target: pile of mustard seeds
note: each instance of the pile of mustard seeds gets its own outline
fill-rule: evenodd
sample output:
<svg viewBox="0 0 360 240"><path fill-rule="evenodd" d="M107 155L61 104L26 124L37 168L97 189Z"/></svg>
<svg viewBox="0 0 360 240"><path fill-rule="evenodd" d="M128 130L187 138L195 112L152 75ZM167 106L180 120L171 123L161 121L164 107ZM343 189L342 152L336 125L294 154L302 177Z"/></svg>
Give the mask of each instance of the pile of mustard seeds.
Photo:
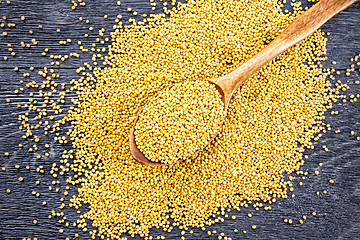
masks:
<svg viewBox="0 0 360 240"><path fill-rule="evenodd" d="M225 106L221 99L221 95L213 84L203 80L197 81L187 81L176 84L167 89L160 91L143 109L135 126L135 141L139 150L143 153L146 158L153 162L159 162L167 164L171 164L185 159L193 154L198 150L204 147L218 131L225 116Z"/></svg>
<svg viewBox="0 0 360 240"><path fill-rule="evenodd" d="M156 227L170 232L175 226L184 229L197 226L202 229L222 220L226 209L238 209L250 200L256 208L272 209L270 205L278 198L287 198L289 181L283 179L283 174L297 171L304 162L302 156L305 148L313 148L311 141L324 129L324 113L340 95L341 84L334 86L325 78L331 73L321 67L320 61L326 60L326 39L320 29L282 54L265 66L250 78L241 89L237 91L231 101L222 131L212 144L192 158L180 163L162 167L150 167L137 163L130 154L128 140L131 126L142 106L158 92L171 85L182 82L216 78L225 75L249 59L262 49L293 21L304 9L297 3L293 4L294 12L285 14L278 0L240 1L191 0L171 11L165 10L171 16L167 19L164 14L154 15L139 22L133 22L130 26L116 25L111 35L113 42L105 58L106 68L93 68L93 74L83 72L83 77L74 82L73 90L77 91L79 99L73 101L76 105L64 120L72 122L72 128L68 134L77 153L71 168L76 174L67 180L71 184L79 184L78 195L72 196L70 206L77 209L84 204L89 204L89 211L82 215L77 226L86 230L85 219L89 219L97 230L89 232L93 237L98 236L102 239L120 239L123 233L142 236L150 240L149 229Z"/></svg>

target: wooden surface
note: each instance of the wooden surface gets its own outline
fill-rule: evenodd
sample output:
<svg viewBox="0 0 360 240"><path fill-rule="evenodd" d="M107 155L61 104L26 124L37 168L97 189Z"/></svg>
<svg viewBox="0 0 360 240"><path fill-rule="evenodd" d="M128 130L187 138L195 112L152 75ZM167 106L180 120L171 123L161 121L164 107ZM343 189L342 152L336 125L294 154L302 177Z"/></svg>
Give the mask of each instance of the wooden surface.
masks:
<svg viewBox="0 0 360 240"><path fill-rule="evenodd" d="M50 54L69 54L70 51L80 53L80 59L71 58L55 68L60 77L58 82L68 83L71 79L79 77L74 70L85 62L90 62L91 52L84 54L78 50L77 41L82 41L85 46L91 48L91 44L96 42L98 30L104 27L108 38L116 15L122 14L125 20L129 18L128 7L138 11L139 15L152 12L148 1L140 0L123 0L121 6L117 6L116 0L85 0L87 5L71 11L71 0L37 0L11 1L10 6L3 0L0 6L0 17L7 16L9 23L16 23L16 29L0 28L0 145L0 167L6 167L6 172L0 170L0 240L31 238L46 239L90 239L89 235L72 226L67 227L57 222L59 218L47 219L52 209L59 211L60 199L65 188L66 176L59 178L61 184L54 186L60 189L59 193L47 190L54 178L49 176L50 164L58 160L63 149L71 147L58 145L51 139L55 136L40 137L41 146L46 143L51 144L49 158L36 159L35 154L26 151L34 142L20 140L23 133L18 128L17 116L25 111L16 107L16 103L24 103L28 97L24 94L16 95L12 92L20 87L19 81L23 79L22 74L29 71L30 65L36 68L29 79L40 80L37 71L44 66L51 66ZM339 111L339 115L326 114L326 123L331 124L332 130L341 129L339 135L329 130L315 145L315 149L307 152L309 156L302 170L310 172L302 187L295 185L294 198L280 199L274 204L271 211L256 211L252 208L242 208L240 212L232 211L230 215L237 215L236 220L228 219L223 223L212 226L206 230L216 230L217 234L209 236L204 231L194 230L194 235L186 234L186 239L217 239L218 234L222 232L233 239L360 239L360 141L356 141L356 136L360 136L360 101L353 103L336 103L333 109ZM335 68L342 71L338 78L350 86L346 94L360 94L360 85L353 84L355 80L360 80L359 70L346 77L344 73L351 63L348 59L360 53L360 4L357 3L324 25L323 30L332 33L328 38L328 61L322 64L326 67L333 67L331 61L337 61ZM73 209L65 208L64 211L70 223L77 219L78 214ZM38 45L23 49L19 42L31 43L33 37L38 41ZM171 233L166 235L167 239L180 239L180 230L175 230ZM71 37L72 43L61 47L58 42ZM12 44L17 56L12 57L7 46L8 42ZM47 173L43 175L36 172L36 168L41 165ZM304 215L308 216L303 225L298 224L298 220ZM40 56L44 48L49 48L49 53L47 57ZM288 218L294 221L292 225L284 223L283 218ZM78 20L79 16L90 20L90 24ZM37 198L30 193L34 190L42 194ZM68 100L64 106L64 113L72 102ZM153 230L151 235L158 236L163 232ZM246 234L241 232L233 233L235 228L241 230L247 230ZM323 151L321 145L327 145L329 152ZM316 169L320 172L319 177L313 174ZM20 67L18 73L13 70L14 66ZM12 98L11 104L6 103L6 98ZM328 179L334 179L335 184L329 184ZM251 225L257 225L257 230L251 230ZM95 27L92 33L87 29L91 26ZM9 34L5 37L1 34L4 30ZM17 180L20 176L25 180L21 183ZM35 180L41 180L40 186L35 184ZM24 148L17 147L20 142L24 144ZM10 157L4 156L4 152L10 152ZM69 196L77 191L73 187ZM25 21L19 20L22 15L26 17ZM325 166L319 167L318 162L323 162ZM246 217L249 212L253 214L252 218ZM33 224L34 219L38 219L38 225ZM73 237L75 233L81 234L78 238ZM46 151L42 146L38 153ZM310 215L314 211L318 212L316 216ZM11 194L6 193L6 189L11 189ZM64 229L64 233L59 233L59 228ZM28 30L33 30L34 34L30 35ZM20 169L15 168L16 163L20 165ZM303 1L303 5L310 6L307 2ZM4 61L3 56L8 56L8 60ZM351 135L349 131L354 131L356 135ZM328 194L323 194L322 190L327 190ZM83 37L85 33L89 34L88 38ZM296 175L295 184L300 178ZM47 202L46 206L41 205L43 201ZM104 19L103 15L108 15L108 19ZM44 28L38 29L40 23ZM24 168L29 165L30 171ZM161 12L160 8L154 12ZM31 92L26 89L26 94ZM55 32L59 28L61 32Z"/></svg>

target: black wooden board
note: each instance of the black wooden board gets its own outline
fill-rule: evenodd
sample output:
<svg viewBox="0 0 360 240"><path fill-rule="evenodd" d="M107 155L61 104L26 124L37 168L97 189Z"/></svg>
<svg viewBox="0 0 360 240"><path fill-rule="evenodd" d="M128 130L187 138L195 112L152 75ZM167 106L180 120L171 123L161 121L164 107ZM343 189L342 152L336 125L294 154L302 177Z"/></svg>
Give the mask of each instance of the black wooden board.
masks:
<svg viewBox="0 0 360 240"><path fill-rule="evenodd" d="M121 6L116 5L117 0L85 0L86 6L79 6L75 11L71 10L71 0L12 0L10 6L3 0L0 4L0 18L6 16L7 20L0 23L16 23L16 28L0 28L0 166L6 167L6 171L0 170L0 240L31 238L46 239L90 239L90 235L72 226L66 227L55 219L47 219L52 209L59 210L61 194L66 186L65 178L60 178L59 192L49 191L48 187L53 179L49 174L41 175L34 170L42 164L48 174L50 164L59 158L63 150L70 146L61 146L50 139L55 136L42 137L40 141L51 143L50 156L39 160L26 150L34 143L26 142L21 150L18 146L22 133L18 128L17 116L24 109L18 109L15 104L27 101L26 95L15 95L13 91L19 88L23 73L31 72L31 79L37 79L37 71L45 66L51 67L52 59L40 56L44 49L49 48L49 55L66 54L77 51L80 55L80 59L72 58L57 66L53 66L60 75L58 82L68 83L71 79L79 77L74 70L85 62L91 62L92 53L79 53L77 42L82 41L83 45L90 48L96 41L98 30L102 28L107 29L104 38L108 37L117 15L122 14L125 20L132 16L126 9L130 7L140 13L135 19L141 19L141 14L160 13L162 8L152 11L149 1L139 0L123 0ZM217 239L220 232L233 239L360 239L360 141L356 140L360 133L360 101L353 103L337 102L332 110L339 111L339 115L326 114L326 122L332 126L332 131L328 131L315 145L315 149L307 152L309 156L302 170L310 172L302 187L295 185L294 198L280 199L273 205L271 211L256 211L252 208L242 208L240 212L233 211L229 214L237 216L235 220L227 219L222 223L211 226L207 230L216 230L217 234L209 236L201 230L194 229L194 234L185 234L186 239ZM328 37L328 61L322 64L326 67L334 67L342 72L338 78L351 87L346 94L360 94L360 86L353 83L360 79L359 70L346 77L344 71L353 63L348 59L360 53L360 4L358 3L331 20L321 29L331 33ZM70 223L77 219L78 215L73 209L64 208ZM20 46L20 42L30 43L34 37L39 45L24 49ZM180 230L175 230L169 234L165 234L166 239L180 239ZM58 41L72 38L72 43L61 47ZM10 42L16 54L15 58L11 56L7 46ZM308 216L303 225L297 223L303 215ZM163 235L161 231L151 230L153 236ZM293 219L293 224L284 223L283 218ZM34 190L42 194L37 198L30 193ZM84 21L80 22L79 17L89 20L89 25ZM328 152L322 151L323 144L329 148ZM72 103L67 99L64 110ZM311 6L308 2L303 0L303 6ZM319 177L313 174L316 169L320 172ZM334 179L335 184L329 184L328 179ZM76 188L71 188L70 195L76 192ZM20 176L25 180L21 183L17 180ZM251 225L257 225L256 231L251 229ZM35 68L34 72L28 70L31 65ZM335 128L342 131L338 134L334 133ZM4 156L4 152L10 152L10 157ZM35 184L36 180L41 180L40 186ZM26 17L25 21L19 20L22 15ZM18 67L20 71L14 72L13 67ZM254 217L248 218L247 213L252 213ZM5 37L1 35L4 31L9 34ZM325 163L322 167L317 166L319 162ZM331 65L332 60L337 62L336 66ZM94 31L87 30L90 26L94 27ZM11 103L6 103L7 98L12 99ZM314 211L318 212L316 216L310 215ZM29 30L34 30L34 35L29 34ZM6 189L11 189L11 194L6 193ZM38 219L38 224L33 224L34 219ZM15 168L16 163L20 165L20 169ZM79 233L79 237L75 238L74 233ZM328 194L323 194L322 190L327 190ZM59 229L64 229L64 233L59 233ZM47 202L46 206L41 205L43 201ZM87 32L90 37L83 37ZM234 233L235 227L240 232ZM29 165L30 171L24 168ZM103 15L109 15L106 20ZM241 230L247 230L246 235ZM38 25L44 26L39 30ZM6 62L4 56L9 57Z"/></svg>

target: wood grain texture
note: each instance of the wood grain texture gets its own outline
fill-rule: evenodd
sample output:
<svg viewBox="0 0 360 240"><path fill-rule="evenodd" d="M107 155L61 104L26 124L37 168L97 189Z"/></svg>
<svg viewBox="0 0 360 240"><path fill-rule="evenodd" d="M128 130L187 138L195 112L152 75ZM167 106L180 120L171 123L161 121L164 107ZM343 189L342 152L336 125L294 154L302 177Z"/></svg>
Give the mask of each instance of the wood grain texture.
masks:
<svg viewBox="0 0 360 240"><path fill-rule="evenodd" d="M60 199L65 188L65 176L60 178L59 193L47 190L53 179L48 173L52 162L58 161L63 150L70 149L70 145L59 145L51 139L55 136L40 137L42 145L46 143L51 144L49 158L36 159L34 155L27 150L34 142L26 141L23 148L18 148L22 133L18 128L17 116L25 109L17 109L16 104L28 101L24 94L16 95L12 92L19 87L23 72L29 72L30 65L36 68L29 79L40 81L36 71L45 66L51 67L52 59L40 56L44 48L49 48L49 54L67 54L71 51L79 53L77 41L82 41L84 46L91 48L91 44L96 43L98 30L104 27L107 31L104 37L108 37L116 16L121 13L125 20L132 16L127 12L128 6L140 13L135 19L141 19L141 13L152 13L149 2L142 0L125 0L118 7L115 0L85 0L87 5L71 12L71 0L13 0L9 6L2 0L0 7L0 17L5 16L17 25L15 29L0 28L0 167L7 167L6 172L0 171L0 239L11 240L26 238L50 239L90 239L89 235L72 226L66 227L58 223L59 218L47 219L52 209L59 211ZM315 149L307 152L309 156L302 170L310 172L306 180L295 179L304 183L303 187L295 186L295 198L279 199L273 206L271 211L256 211L250 207L242 208L240 212L232 211L229 216L236 215L236 220L228 219L223 222L207 228L237 239L360 239L360 141L356 141L356 136L360 136L360 102L352 103L337 102L332 110L339 111L340 115L331 115L327 112L325 122L331 124L333 130L340 129L342 133L336 134L329 130L315 145ZM358 3L328 21L322 29L331 33L328 43L328 60L323 66L344 70L352 63L348 59L360 53L360 4ZM60 76L58 83L67 83L78 76L74 70L85 62L91 62L92 51L77 58L71 58L60 65L54 67ZM347 78L343 70L339 78L350 85L349 94L360 94L360 85L353 84L355 80L360 80L360 71L353 73ZM195 229L193 235L186 234L186 239L217 239L218 234L209 236L205 232ZM78 215L73 209L64 208L70 223L77 219ZM305 214L308 218L303 225L295 223L290 225L283 222L283 218L290 218L296 223ZM39 45L24 49L18 44L22 41L29 44L33 38L37 39ZM179 239L180 231L175 229L172 233L166 235L168 239ZM11 57L7 46L8 42L12 44L17 56ZM71 37L72 43L61 47L58 42ZM47 174L41 175L34 170L42 164ZM71 104L69 97L76 95L71 93L63 107L65 112ZM78 21L79 16L90 20L90 24ZM247 230L247 234L232 232L235 228L242 230ZM317 196L315 192L327 189L328 193ZM41 193L39 199L30 193L34 190ZM153 236L162 235L161 231L151 230ZM322 144L330 148L327 153L321 149ZM312 174L315 170L321 171L318 177ZM76 193L76 188L70 188L70 195ZM11 70L16 66L20 68L19 73ZM5 98L12 98L11 104L6 103ZM33 219L39 220L37 226L32 223ZM334 179L335 184L329 184L328 179ZM257 225L257 230L251 230L251 225ZM21 15L27 16L25 21L20 20ZM91 26L95 27L92 33L87 29ZM9 158L4 156L4 152L10 152ZM21 183L17 180L20 176L25 180ZM41 180L40 186L35 184L35 180ZM318 162L325 162L323 167L318 166ZM58 233L61 227L65 230L63 234ZM303 0L303 6L310 6L307 2ZM28 30L33 30L35 34L29 35ZM316 217L310 215L313 211L317 212ZM246 217L249 212L253 214L252 218ZM5 193L8 188L13 192L10 194ZM74 233L80 233L79 238L74 237ZM17 164L21 165L20 169L13 168ZM2 36L3 31L8 33L7 37ZM25 89L25 93L30 93L32 89ZM43 25L43 29L36 28L39 24ZM330 61L336 61L337 65L333 66ZM44 152L45 148L41 147L38 152ZM4 61L3 56L8 56L8 60ZM61 29L60 33L55 32L57 28ZM83 37L85 33L89 34L88 38ZM43 201L47 202L46 206L41 205ZM355 136L349 133L355 130ZM30 165L30 171L24 168ZM108 20L102 17L107 14ZM160 8L154 12L161 12ZM69 198L65 197L67 204Z"/></svg>

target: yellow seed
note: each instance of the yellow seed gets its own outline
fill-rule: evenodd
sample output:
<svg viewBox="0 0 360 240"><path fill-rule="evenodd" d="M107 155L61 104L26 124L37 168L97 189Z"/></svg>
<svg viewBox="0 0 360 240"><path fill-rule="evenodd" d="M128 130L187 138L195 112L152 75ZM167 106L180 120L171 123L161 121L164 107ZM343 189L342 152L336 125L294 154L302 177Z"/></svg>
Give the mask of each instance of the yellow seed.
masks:
<svg viewBox="0 0 360 240"><path fill-rule="evenodd" d="M106 49L89 49L79 46L82 52L94 51L94 60L106 64L105 68L93 68L89 64L79 70L80 78L72 81L69 90L77 94L65 119L61 119L56 103L61 102L54 99L56 87L46 82L37 86L45 100L43 108L52 107L58 114L56 119L45 112L42 116L54 121L45 125L44 135L52 131L57 132L64 122L72 123L72 127L65 140L55 134L57 142L70 140L76 151L64 153L61 164L54 166L52 174L74 171L67 183L78 187L77 194L71 197L70 205L77 210L85 202L91 205L87 213L82 215L76 225L87 231L87 226L82 220L93 219L93 224L99 227L99 239L119 238L120 233L147 235L151 227L170 229L173 223L185 231L185 227L193 226L204 230L207 223L223 222L224 218L209 220L212 215L226 215L221 209L248 207L243 200L252 201L256 210L261 207L253 202L275 203L277 198L287 198L295 188L282 182L284 173L299 173L299 179L307 175L299 169L304 162L303 150L314 147L311 142L323 130L324 113L334 100L343 100L340 91L348 88L340 82L330 85L330 70L324 69L320 62L326 60L326 40L320 29L259 70L233 96L221 132L211 145L191 159L168 167L151 167L140 165L129 154L128 138L131 125L144 104L163 88L186 81L196 81L221 77L232 71L262 49L305 10L294 4L293 11L283 14L280 3L274 0L244 1L230 1L200 0L192 4L180 5L181 10L165 10L170 17L155 15L140 21L131 20L131 24L124 27L119 16L111 34L111 45ZM180 139L184 129L179 128L172 132L166 127L163 133ZM58 76L48 68L42 74L47 82ZM64 56L53 55L51 60L55 66L65 60ZM144 146L151 148L151 144L143 140ZM147 123L152 131L155 123ZM158 124L159 119L147 119ZM36 172L45 173L41 167ZM48 187L58 192L60 188ZM46 91L54 91L51 97ZM29 125L22 126L25 132ZM27 85L35 88L36 83ZM79 6L84 1L76 1ZM186 150L187 146L178 145ZM206 135L201 140L205 143ZM96 39L100 45L102 40ZM264 208L270 210L271 206Z"/></svg>

